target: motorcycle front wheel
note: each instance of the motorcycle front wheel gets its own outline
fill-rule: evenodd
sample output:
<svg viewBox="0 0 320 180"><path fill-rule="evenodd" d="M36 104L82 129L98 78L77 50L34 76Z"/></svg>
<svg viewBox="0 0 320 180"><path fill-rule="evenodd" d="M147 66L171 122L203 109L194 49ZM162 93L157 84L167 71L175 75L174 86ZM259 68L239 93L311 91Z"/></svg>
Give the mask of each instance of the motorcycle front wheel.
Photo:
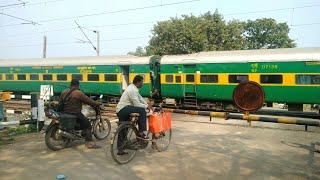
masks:
<svg viewBox="0 0 320 180"><path fill-rule="evenodd" d="M109 120L110 119L104 118L100 118L94 122L93 129L93 133L95 137L99 140L102 140L108 137L110 133L111 129L111 124Z"/></svg>

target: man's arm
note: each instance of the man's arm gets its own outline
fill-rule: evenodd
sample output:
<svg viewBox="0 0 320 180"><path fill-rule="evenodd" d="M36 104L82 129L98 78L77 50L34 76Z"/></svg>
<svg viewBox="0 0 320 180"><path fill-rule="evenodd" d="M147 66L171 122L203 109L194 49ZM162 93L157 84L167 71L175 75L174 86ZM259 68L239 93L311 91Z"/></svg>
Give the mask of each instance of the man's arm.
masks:
<svg viewBox="0 0 320 180"><path fill-rule="evenodd" d="M87 104L93 107L96 107L102 104L91 99L83 93L79 91L78 94L79 92L79 96L76 96L79 98L82 103Z"/></svg>
<svg viewBox="0 0 320 180"><path fill-rule="evenodd" d="M134 106L138 107L142 107L146 109L147 109L148 105L141 102L139 96L141 95L135 91L128 91L128 94L130 99Z"/></svg>
<svg viewBox="0 0 320 180"><path fill-rule="evenodd" d="M147 105L148 105L148 104L143 97L139 94L138 93L139 97L139 101L144 104Z"/></svg>

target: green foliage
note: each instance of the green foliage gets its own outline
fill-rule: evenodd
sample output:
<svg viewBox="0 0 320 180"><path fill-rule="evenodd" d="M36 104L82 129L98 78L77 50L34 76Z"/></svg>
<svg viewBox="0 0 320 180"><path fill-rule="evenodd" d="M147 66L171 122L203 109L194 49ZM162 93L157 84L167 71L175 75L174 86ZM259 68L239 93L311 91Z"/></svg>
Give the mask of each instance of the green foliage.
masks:
<svg viewBox="0 0 320 180"><path fill-rule="evenodd" d="M15 127L10 127L4 130L0 131L0 146L5 144L12 143L10 142L14 141L14 137L20 135L28 133L37 132L37 125L33 124L29 124L31 125L23 125Z"/></svg>
<svg viewBox="0 0 320 180"><path fill-rule="evenodd" d="M146 47L147 48L143 48L140 46L138 46L135 51L136 52L129 52L128 55L141 56L149 56L153 55L153 53L150 48Z"/></svg>
<svg viewBox="0 0 320 180"><path fill-rule="evenodd" d="M274 19L270 19L265 18L247 22L235 20L228 22L225 21L220 13L216 10L214 13L208 12L198 17L191 15L184 15L180 18L171 18L170 20L158 22L153 29L153 35L149 42L149 44L146 48L137 47L136 51L128 54L137 55L135 56L156 55L185 54L203 51L228 50L242 50L249 49L272 48L289 48L297 46L288 36L289 28L286 23L277 23Z"/></svg>
<svg viewBox="0 0 320 180"><path fill-rule="evenodd" d="M288 35L289 31L289 26L285 23L277 23L276 20L269 18L265 18L261 19L258 19L254 21L250 21L250 20L246 23L245 34L246 41L245 48L248 49L273 48L291 48L296 46L292 39L290 39Z"/></svg>
<svg viewBox="0 0 320 180"><path fill-rule="evenodd" d="M28 133L36 132L37 130L37 126L35 124L31 124L29 125L23 125L15 127L12 127L8 128L8 135L11 136L15 136Z"/></svg>

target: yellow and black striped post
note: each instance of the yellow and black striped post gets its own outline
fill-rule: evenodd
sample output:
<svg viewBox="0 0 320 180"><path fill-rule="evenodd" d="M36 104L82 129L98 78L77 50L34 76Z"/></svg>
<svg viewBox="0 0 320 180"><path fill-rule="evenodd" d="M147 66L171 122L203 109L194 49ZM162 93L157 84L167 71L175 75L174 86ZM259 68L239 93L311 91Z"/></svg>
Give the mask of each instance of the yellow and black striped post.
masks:
<svg viewBox="0 0 320 180"><path fill-rule="evenodd" d="M320 120L311 119L307 119L290 117L268 117L255 115L243 114L232 113L222 112L218 112L198 111L187 110L173 109L165 109L165 111L169 111L169 112L185 114L195 115L210 116L211 121L211 117L228 119L232 119L245 120L249 122L254 121L267 122L276 123L293 124L309 126L316 126L320 127Z"/></svg>

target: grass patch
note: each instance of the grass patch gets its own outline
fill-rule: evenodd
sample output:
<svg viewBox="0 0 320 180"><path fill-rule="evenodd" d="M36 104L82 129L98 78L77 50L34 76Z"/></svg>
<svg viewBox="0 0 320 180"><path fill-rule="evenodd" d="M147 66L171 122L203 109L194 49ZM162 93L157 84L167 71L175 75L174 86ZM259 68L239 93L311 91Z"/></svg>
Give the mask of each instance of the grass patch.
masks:
<svg viewBox="0 0 320 180"><path fill-rule="evenodd" d="M35 124L31 124L29 125L23 125L15 127L10 127L0 132L0 146L6 144L12 143L14 141L14 137L25 134L30 133L37 132L37 125Z"/></svg>

